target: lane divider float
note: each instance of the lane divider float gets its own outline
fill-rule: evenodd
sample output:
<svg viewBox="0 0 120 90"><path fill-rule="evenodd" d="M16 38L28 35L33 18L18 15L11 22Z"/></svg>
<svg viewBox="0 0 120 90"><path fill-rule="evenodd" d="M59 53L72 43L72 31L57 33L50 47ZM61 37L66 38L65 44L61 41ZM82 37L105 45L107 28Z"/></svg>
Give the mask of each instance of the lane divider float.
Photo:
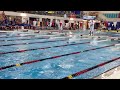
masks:
<svg viewBox="0 0 120 90"><path fill-rule="evenodd" d="M1 38L8 38L19 37L34 37L34 35L27 35L23 36L17 35L19 36L14 36L4 37L0 37Z"/></svg>
<svg viewBox="0 0 120 90"><path fill-rule="evenodd" d="M92 67L86 69L75 73L67 76L68 77L61 78L64 79L71 79L85 73L90 71L96 68L101 67L107 64L117 60L120 60L120 57L119 57L112 59L108 61L104 62Z"/></svg>
<svg viewBox="0 0 120 90"><path fill-rule="evenodd" d="M50 48L54 48L67 46L75 45L82 44L86 44L91 42L84 42L82 43L78 43L68 44L55 46L49 47L45 47L33 49L27 49L15 51L5 52L0 52L0 54L4 54L15 53L22 53L23 52L36 50L42 49L42 50Z"/></svg>
<svg viewBox="0 0 120 90"><path fill-rule="evenodd" d="M62 41L66 41L66 39L64 40L56 40L52 41L54 40L50 41L47 41L37 42L25 43L13 44L1 45L0 44L0 48L2 46L7 46L20 45L24 45L31 44L40 43L44 43L53 42Z"/></svg>
<svg viewBox="0 0 120 90"><path fill-rule="evenodd" d="M36 39L34 40L39 39L49 39L51 37L39 37L41 38L36 38L24 39L19 39L7 40L0 40L1 41L11 41L24 40L32 40Z"/></svg>

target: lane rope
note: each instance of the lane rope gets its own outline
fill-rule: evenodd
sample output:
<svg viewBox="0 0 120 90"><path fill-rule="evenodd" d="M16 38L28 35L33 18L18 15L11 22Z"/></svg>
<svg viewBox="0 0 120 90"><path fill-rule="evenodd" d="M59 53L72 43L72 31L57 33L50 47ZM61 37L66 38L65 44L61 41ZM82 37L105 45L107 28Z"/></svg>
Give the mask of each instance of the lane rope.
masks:
<svg viewBox="0 0 120 90"><path fill-rule="evenodd" d="M49 39L49 37L39 37L41 38L36 38L24 39L19 39L7 40L0 40L1 41L10 41L23 40L28 40L41 39Z"/></svg>
<svg viewBox="0 0 120 90"><path fill-rule="evenodd" d="M15 51L5 52L0 52L0 54L4 54L15 53L20 53L28 51L39 50L40 49L44 50L45 49L52 48L63 47L68 46L81 44L86 44L91 42L82 42L84 43L79 43L67 44L55 46L49 47L44 47L33 49L27 49Z"/></svg>
<svg viewBox="0 0 120 90"><path fill-rule="evenodd" d="M112 59L108 61L104 62L94 66L81 71L75 73L67 76L68 77L61 78L64 79L71 79L85 73L90 71L96 68L101 67L107 64L120 59L120 57L118 57L113 59Z"/></svg>
<svg viewBox="0 0 120 90"><path fill-rule="evenodd" d="M53 42L62 41L66 41L66 39L62 40L56 40L52 41L54 40L50 41L47 41L37 42L25 43L13 44L1 45L0 44L0 48L2 46L7 46L20 45L24 45L31 44L40 43L44 43Z"/></svg>
<svg viewBox="0 0 120 90"><path fill-rule="evenodd" d="M95 79L100 76L102 76L102 74L104 74L120 66L120 65L118 65L114 67L108 70L107 70L104 72L98 75L91 78L89 79Z"/></svg>
<svg viewBox="0 0 120 90"><path fill-rule="evenodd" d="M19 37L34 37L34 35L27 35L23 36L17 35L19 36L14 36L4 37L0 37L1 38L8 38Z"/></svg>
<svg viewBox="0 0 120 90"><path fill-rule="evenodd" d="M99 49L110 47L115 46L115 44L110 45L104 46L102 47L94 48L86 50L75 52L70 53L56 56L54 56L47 58L36 60L29 61L17 64L10 65L2 67L0 67L0 70L2 70L13 67L18 66L20 66L33 63L42 61L52 59L59 58L65 56L73 55L83 53L81 52L86 52Z"/></svg>

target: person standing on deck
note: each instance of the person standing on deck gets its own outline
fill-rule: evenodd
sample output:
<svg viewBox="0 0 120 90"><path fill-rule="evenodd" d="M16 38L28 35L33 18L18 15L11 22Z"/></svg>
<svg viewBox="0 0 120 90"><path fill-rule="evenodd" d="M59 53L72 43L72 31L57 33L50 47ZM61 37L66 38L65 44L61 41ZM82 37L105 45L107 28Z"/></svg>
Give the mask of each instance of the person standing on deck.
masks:
<svg viewBox="0 0 120 90"><path fill-rule="evenodd" d="M33 28L35 31L37 22L35 19L33 22Z"/></svg>
<svg viewBox="0 0 120 90"><path fill-rule="evenodd" d="M60 31L61 33L63 29L63 24L61 20L59 23L59 24L60 29L59 27Z"/></svg>
<svg viewBox="0 0 120 90"><path fill-rule="evenodd" d="M93 35L94 33L94 23L93 19L90 23L90 35Z"/></svg>

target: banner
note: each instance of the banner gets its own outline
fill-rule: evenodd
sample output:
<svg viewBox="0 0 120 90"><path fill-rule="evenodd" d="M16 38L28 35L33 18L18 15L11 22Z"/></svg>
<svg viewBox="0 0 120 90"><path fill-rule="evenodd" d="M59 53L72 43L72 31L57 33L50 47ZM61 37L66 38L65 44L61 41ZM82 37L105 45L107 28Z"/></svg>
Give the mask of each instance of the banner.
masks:
<svg viewBox="0 0 120 90"><path fill-rule="evenodd" d="M54 13L54 11L48 11L48 13Z"/></svg>
<svg viewBox="0 0 120 90"><path fill-rule="evenodd" d="M93 20L97 17L95 16L85 16L84 14L83 19L88 20Z"/></svg>

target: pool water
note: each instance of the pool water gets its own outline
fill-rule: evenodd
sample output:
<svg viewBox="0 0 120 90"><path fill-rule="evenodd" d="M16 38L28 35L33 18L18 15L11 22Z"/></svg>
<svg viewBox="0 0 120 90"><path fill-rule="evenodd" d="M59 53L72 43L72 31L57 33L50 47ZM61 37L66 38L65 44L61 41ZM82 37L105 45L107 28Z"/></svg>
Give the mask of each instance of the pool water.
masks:
<svg viewBox="0 0 120 90"><path fill-rule="evenodd" d="M83 52L78 54L63 56L58 58L50 59L34 63L28 64L18 67L14 67L6 69L0 71L0 78L3 79L60 79L65 77L69 75L77 72L91 67L101 63L112 59L120 56L120 54L119 50L113 50L114 46L111 47L103 48L86 52ZM66 41L61 41L42 43L36 43L24 45L19 45L5 46L1 46L0 48L0 52L5 52L21 50L26 49L32 49L45 47L52 46L50 47L52 48L42 49L44 50L36 49L38 50L29 51L18 53L12 53L4 54L0 54L0 67L25 62L34 60L38 60L55 56L67 54L74 52L77 52L94 48L101 47L109 45L119 43L116 41L112 41L100 42L94 45L89 43L84 44L70 45L62 47L52 47L53 46L58 46L68 44L68 40L64 40ZM76 77L73 79L86 79L91 78L100 74L107 70L108 70L120 64L120 62L118 61L116 61L109 64L105 65L104 66L93 70ZM51 39L38 39L34 40L30 39L31 40L21 40L9 41L1 42L0 45L16 44L25 43L36 42L47 41L51 41ZM79 42L93 42L93 39L80 39ZM23 37L11 37L13 38L2 38L2 40L3 40L19 39ZM84 33L84 32L81 34L87 34L86 32ZM79 34L78 32L74 34ZM28 37L24 37L25 38L30 38ZM74 42L74 43L78 43L78 42Z"/></svg>

